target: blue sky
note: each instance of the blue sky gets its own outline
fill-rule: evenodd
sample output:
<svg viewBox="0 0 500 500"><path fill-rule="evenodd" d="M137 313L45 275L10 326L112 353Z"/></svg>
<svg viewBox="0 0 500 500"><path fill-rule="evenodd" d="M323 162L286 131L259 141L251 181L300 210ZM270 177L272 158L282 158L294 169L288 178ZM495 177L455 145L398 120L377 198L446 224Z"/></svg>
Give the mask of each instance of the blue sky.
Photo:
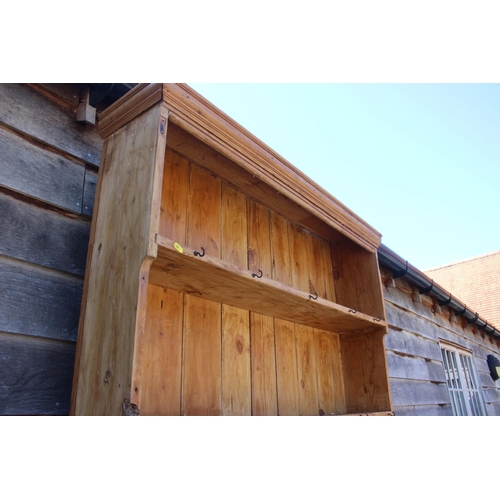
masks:
<svg viewBox="0 0 500 500"><path fill-rule="evenodd" d="M423 270L490 252L500 250L500 84L191 84L191 86L341 201L381 233L383 243L419 269Z"/></svg>

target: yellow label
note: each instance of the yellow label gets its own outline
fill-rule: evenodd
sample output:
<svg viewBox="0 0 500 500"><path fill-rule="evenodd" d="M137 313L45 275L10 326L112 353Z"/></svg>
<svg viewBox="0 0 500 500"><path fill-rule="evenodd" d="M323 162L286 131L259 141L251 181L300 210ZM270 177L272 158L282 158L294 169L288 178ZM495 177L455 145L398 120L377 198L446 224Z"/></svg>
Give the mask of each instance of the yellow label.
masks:
<svg viewBox="0 0 500 500"><path fill-rule="evenodd" d="M174 247L179 253L183 253L183 247L181 245L176 242L174 243Z"/></svg>

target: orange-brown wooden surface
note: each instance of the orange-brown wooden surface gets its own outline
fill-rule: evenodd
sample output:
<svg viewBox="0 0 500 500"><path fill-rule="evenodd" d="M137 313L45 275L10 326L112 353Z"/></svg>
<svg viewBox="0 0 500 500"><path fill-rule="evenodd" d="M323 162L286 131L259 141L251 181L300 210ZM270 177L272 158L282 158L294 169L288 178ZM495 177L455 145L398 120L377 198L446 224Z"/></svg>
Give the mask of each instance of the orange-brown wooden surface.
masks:
<svg viewBox="0 0 500 500"><path fill-rule="evenodd" d="M251 358L252 380L252 414L258 416L278 414L277 401L276 360L275 347L274 320L272 317L250 312L251 324Z"/></svg>
<svg viewBox="0 0 500 500"><path fill-rule="evenodd" d="M346 412L346 403L344 381L344 375L343 362L341 352L340 335L336 334L330 334L332 349L334 394L335 396L336 414L341 414Z"/></svg>
<svg viewBox="0 0 500 500"><path fill-rule="evenodd" d="M224 304L222 308L222 408L224 415L251 415L251 381L250 358L250 324L249 311ZM222 259L247 269L247 217L246 196L227 186L222 184Z"/></svg>
<svg viewBox="0 0 500 500"><path fill-rule="evenodd" d="M182 245L186 244L187 208L187 201L189 181L189 162L176 154L171 150L167 148L165 158L165 166L163 180L161 208L159 234L165 236Z"/></svg>
<svg viewBox="0 0 500 500"><path fill-rule="evenodd" d="M186 295L184 307L184 327L183 386L182 403L184 415L222 415L221 390L221 322L220 305L206 300Z"/></svg>
<svg viewBox="0 0 500 500"><path fill-rule="evenodd" d="M98 213L92 224L96 226L92 233L92 254L87 272L86 303L82 312L77 364L78 372L75 378L74 414L119 415L123 413L123 401L132 400L136 392L132 387L136 341L142 330L146 307L145 287L140 287L141 278L146 278L149 259L153 257L151 227L154 212L159 210L160 183L165 147L165 137L158 128L164 110L158 105L141 115L107 139L100 171L100 196Z"/></svg>
<svg viewBox="0 0 500 500"><path fill-rule="evenodd" d="M281 283L292 286L292 282L290 272L290 254L288 228L288 221L273 211L271 219L271 234L273 262L273 279Z"/></svg>
<svg viewBox="0 0 500 500"><path fill-rule="evenodd" d="M359 247L353 243L347 242L331 245L332 259L339 271L338 279L335 283L336 296L338 303L351 308L355 308L368 314L385 319L384 303L383 299L380 276L377 258L377 253L373 254Z"/></svg>
<svg viewBox="0 0 500 500"><path fill-rule="evenodd" d="M297 366L297 357L295 335L295 324L283 320L275 319L276 359L277 378L278 400L278 409L279 415L291 416L300 414L299 383L299 378Z"/></svg>
<svg viewBox="0 0 500 500"><path fill-rule="evenodd" d="M178 292L160 287L149 285L148 290L146 321L146 326L142 344L141 391L141 415L181 415L181 370L182 348L183 306L183 295Z"/></svg>
<svg viewBox="0 0 500 500"><path fill-rule="evenodd" d="M183 396L183 413L187 415L217 415L222 413L221 392L221 304L198 298L190 295L185 295L184 316ZM221 185L220 181L195 165L191 165L188 196L188 205L187 243L191 248L204 249L206 254L220 258L221 254Z"/></svg>
<svg viewBox="0 0 500 500"><path fill-rule="evenodd" d="M385 350L383 340L385 329L381 328L370 332L341 336L341 350L344 374L344 380L346 400L346 413L371 412L385 411L391 409L390 397L386 366Z"/></svg>
<svg viewBox="0 0 500 500"><path fill-rule="evenodd" d="M299 383L299 409L300 415L308 415L310 416L319 415L318 393L317 382L317 370L314 345L313 329L296 323L295 328L295 332L297 359L297 367Z"/></svg>
<svg viewBox="0 0 500 500"><path fill-rule="evenodd" d="M314 350L317 373L318 403L319 409L319 413L323 415L328 415L337 413L337 402L340 398L340 394L335 390L339 383L335 384L334 375L334 368L332 338L335 334L321 330L314 330Z"/></svg>
<svg viewBox="0 0 500 500"><path fill-rule="evenodd" d="M276 380L273 319L251 311L250 315L252 352L252 390L254 391L252 404L255 415L270 414L276 414ZM270 226L270 212L268 208L252 200L248 200L247 206L248 228L248 269L269 279L272 275L271 239Z"/></svg>

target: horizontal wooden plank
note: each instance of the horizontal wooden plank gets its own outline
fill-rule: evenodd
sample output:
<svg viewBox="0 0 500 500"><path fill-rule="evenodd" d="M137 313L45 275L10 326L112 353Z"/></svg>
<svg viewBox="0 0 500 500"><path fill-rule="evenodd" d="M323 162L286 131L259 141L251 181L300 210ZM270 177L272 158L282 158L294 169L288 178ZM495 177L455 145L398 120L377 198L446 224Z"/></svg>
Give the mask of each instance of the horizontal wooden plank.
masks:
<svg viewBox="0 0 500 500"><path fill-rule="evenodd" d="M384 324L360 312L354 314L349 312L349 308L319 298L315 300L309 299L309 294L265 277L260 279L252 276L252 272L208 255L202 258L193 256L193 249L185 247L183 253L174 248L174 242L157 235L158 251L158 259L154 262L150 272L150 283L159 286L163 286L196 296L300 324L324 330L339 332L349 332L370 328Z"/></svg>
<svg viewBox="0 0 500 500"><path fill-rule="evenodd" d="M404 406L394 407L394 412L395 416L453 416L453 412L450 403L445 405L432 405Z"/></svg>
<svg viewBox="0 0 500 500"><path fill-rule="evenodd" d="M385 347L396 352L418 356L422 358L431 359L437 361L441 361L441 352L439 344L437 341L409 332L404 331L396 331L390 328L384 340Z"/></svg>
<svg viewBox="0 0 500 500"><path fill-rule="evenodd" d="M500 403L500 389L498 388L482 388L482 392L485 402L490 403Z"/></svg>
<svg viewBox="0 0 500 500"><path fill-rule="evenodd" d="M428 381L446 382L444 370L442 363L438 361L429 360L419 357L414 357L406 355L398 354L392 351L387 350L386 355L389 377Z"/></svg>
<svg viewBox="0 0 500 500"><path fill-rule="evenodd" d="M489 416L500 416L500 402L496 403L494 403L486 404L487 411Z"/></svg>
<svg viewBox="0 0 500 500"><path fill-rule="evenodd" d="M390 384L393 407L419 405L427 405L450 404L450 400L446 384L438 384L430 382L409 380L405 379L389 378Z"/></svg>
<svg viewBox="0 0 500 500"><path fill-rule="evenodd" d="M72 341L76 340L82 291L82 280L78 278L73 278L51 271L0 257L0 331Z"/></svg>
<svg viewBox="0 0 500 500"><path fill-rule="evenodd" d="M0 127L0 149L1 153L0 172L0 185L53 205L78 214L82 212L82 203L84 176L84 162L80 163L76 160L71 160L37 145L5 128Z"/></svg>
<svg viewBox="0 0 500 500"><path fill-rule="evenodd" d="M82 213L88 216L92 216L93 212L95 197L96 186L98 177L96 172L86 167L85 174L83 193L83 200Z"/></svg>
<svg viewBox="0 0 500 500"><path fill-rule="evenodd" d="M0 225L2 231L0 239L0 254L33 263L82 276L84 275L90 228L90 222L70 218L11 197L0 192Z"/></svg>
<svg viewBox="0 0 500 500"><path fill-rule="evenodd" d="M419 334L435 340L447 337L450 330L443 327L437 324L433 321L421 316L413 311L403 310L391 304L386 302L386 312L387 322L391 325L401 328L407 331Z"/></svg>
<svg viewBox="0 0 500 500"><path fill-rule="evenodd" d="M71 344L23 336L0 333L0 415L69 415L69 410L75 350L75 346Z"/></svg>
<svg viewBox="0 0 500 500"><path fill-rule="evenodd" d="M65 112L53 103L29 87L19 84L1 84L0 89L0 122L43 142L95 166L99 167L102 143L95 126L77 124L75 120L75 115Z"/></svg>

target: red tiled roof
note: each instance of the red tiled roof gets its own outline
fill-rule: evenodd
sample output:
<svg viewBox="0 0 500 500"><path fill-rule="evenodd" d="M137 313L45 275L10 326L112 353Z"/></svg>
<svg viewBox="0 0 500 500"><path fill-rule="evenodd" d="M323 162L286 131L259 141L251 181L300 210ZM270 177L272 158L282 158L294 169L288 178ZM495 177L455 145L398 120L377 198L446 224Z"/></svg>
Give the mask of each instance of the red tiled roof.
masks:
<svg viewBox="0 0 500 500"><path fill-rule="evenodd" d="M424 271L427 276L460 300L471 309L475 309L484 320L496 327L500 327L500 251L491 253L437 268Z"/></svg>

